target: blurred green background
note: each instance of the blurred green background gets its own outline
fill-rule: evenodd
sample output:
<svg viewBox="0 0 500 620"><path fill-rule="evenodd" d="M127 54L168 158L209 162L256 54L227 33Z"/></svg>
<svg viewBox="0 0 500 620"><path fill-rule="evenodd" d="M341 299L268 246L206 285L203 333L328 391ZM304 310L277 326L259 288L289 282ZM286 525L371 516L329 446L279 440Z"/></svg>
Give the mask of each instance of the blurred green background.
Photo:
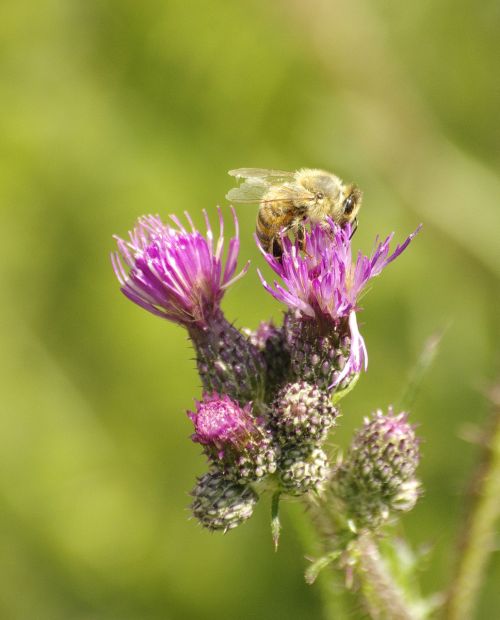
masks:
<svg viewBox="0 0 500 620"><path fill-rule="evenodd" d="M139 214L190 211L200 223L200 209L222 204L231 182L225 171L237 167L323 167L359 184L364 191L364 205L354 245L369 252L375 235L394 231L399 242L422 221L425 227L410 249L373 286L360 319L370 355L370 369L346 401L339 442L344 444L366 413L397 401L427 336L449 324L437 361L426 378L411 416L423 438L421 475L427 492L413 512L404 518L404 528L414 544L434 547L422 582L427 593L446 585L469 476L479 449L460 438L464 425L483 425L489 413L483 390L498 376L500 244L499 2L463 0L383 1L181 1L17 0L0 6L0 195L2 234L0 477L0 618L18 620L288 619L321 618L321 588L304 586L305 552L300 540L301 506L291 503L283 508L285 529L279 554L271 549L266 499L248 524L227 535L211 535L189 520L187 493L205 466L198 448L188 440L192 428L185 414L201 391L184 331L140 310L121 296L109 262L113 232L124 236ZM282 314L279 305L260 288L254 268L263 265L252 240L256 208L241 206L242 258L254 262L249 274L232 289L223 303L228 316L242 326L255 327L261 319ZM500 562L497 554L490 563L478 618L500 617Z"/></svg>

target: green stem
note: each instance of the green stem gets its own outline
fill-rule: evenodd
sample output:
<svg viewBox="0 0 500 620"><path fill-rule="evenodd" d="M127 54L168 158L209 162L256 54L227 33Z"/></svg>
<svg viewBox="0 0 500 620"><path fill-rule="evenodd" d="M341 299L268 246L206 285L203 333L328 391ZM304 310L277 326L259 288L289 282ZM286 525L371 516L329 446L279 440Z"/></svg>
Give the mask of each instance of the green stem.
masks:
<svg viewBox="0 0 500 620"><path fill-rule="evenodd" d="M354 547L357 558L355 569L360 582L367 609L371 617L376 619L409 620L415 617L408 608L400 589L393 579L372 536L367 533L363 533L356 539Z"/></svg>
<svg viewBox="0 0 500 620"><path fill-rule="evenodd" d="M274 548L276 552L278 549L279 541L281 530L281 524L279 516L279 512L280 492L275 492L272 497L271 510L271 530Z"/></svg>
<svg viewBox="0 0 500 620"><path fill-rule="evenodd" d="M322 541L325 555L317 560L311 568L314 578L317 574L315 570L336 560L338 555L343 557L342 563L348 567L346 574L348 584L351 580L348 574L352 571L361 587L361 592L365 606L371 618L383 620L412 620L416 617L410 610L409 606L400 588L393 578L384 560L372 535L366 532L357 534L347 529L346 523L328 500L315 502L308 501L308 506L311 522L316 531L318 539ZM338 564L334 571L333 578L338 584L339 576ZM344 553L335 553L338 548L347 549ZM306 578L311 575L306 570Z"/></svg>
<svg viewBox="0 0 500 620"><path fill-rule="evenodd" d="M477 476L474 481L474 497L468 516L464 525L462 538L459 546L457 563L454 577L449 592L445 615L448 620L463 620L472 619L488 558L493 549L495 534L495 525L500 516L500 386L497 386L491 395L494 406L493 419L493 427L485 437L483 459Z"/></svg>

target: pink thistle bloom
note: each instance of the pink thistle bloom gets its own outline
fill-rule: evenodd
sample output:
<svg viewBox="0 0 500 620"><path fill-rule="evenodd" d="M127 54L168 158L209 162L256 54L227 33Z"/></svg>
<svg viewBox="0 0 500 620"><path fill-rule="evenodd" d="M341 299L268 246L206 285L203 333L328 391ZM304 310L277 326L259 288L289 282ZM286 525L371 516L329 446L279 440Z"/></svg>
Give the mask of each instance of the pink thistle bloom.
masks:
<svg viewBox="0 0 500 620"><path fill-rule="evenodd" d="M192 440L203 445L215 446L219 452L219 459L224 455L224 447L230 446L242 450L255 434L257 429L256 420L251 414L252 407L250 403L242 407L226 395L219 395L215 393L211 395L205 395L201 402L197 402L196 412L188 412L189 418L194 422L195 432L192 436Z"/></svg>
<svg viewBox="0 0 500 620"><path fill-rule="evenodd" d="M185 228L176 216L170 215L173 224L162 222L159 216L142 216L127 241L115 236L118 248L111 256L113 268L120 283L123 294L136 304L154 314L185 326L205 327L208 319L217 312L226 289L247 272L248 264L235 276L239 247L238 221L233 209L235 234L229 241L224 267L223 262L224 238L224 226L221 212L219 208L219 238L215 241L206 211L203 211L206 224L206 235L201 234L195 227L188 213L184 213L190 227Z"/></svg>
<svg viewBox="0 0 500 620"><path fill-rule="evenodd" d="M252 415L252 402L242 406L226 395L214 394L205 394L202 401L196 403L196 411L187 412L195 427L195 433L191 436L192 440L204 446L205 453L216 467L223 470L227 476L239 482L257 481L276 470L276 454L272 444L272 436L266 428L264 419Z"/></svg>
<svg viewBox="0 0 500 620"><path fill-rule="evenodd" d="M381 273L383 269L403 252L420 229L420 226L400 245L391 254L389 248L393 233L382 242L377 239L371 256L366 256L359 252L355 260L352 257L350 225L340 228L331 219L327 223L313 225L305 234L305 247L303 253L298 242L293 243L286 235L282 237L283 254L280 260L260 248L268 264L281 279L281 283L274 281L273 285L268 284L259 270L260 278L265 289L279 301L298 313L304 319L314 320L323 326L328 325L337 328L342 320L348 322L351 340L350 357L342 372L333 384L336 385L349 374L367 368L368 358L365 343L357 325L356 312L360 309L358 301L362 292L370 280Z"/></svg>

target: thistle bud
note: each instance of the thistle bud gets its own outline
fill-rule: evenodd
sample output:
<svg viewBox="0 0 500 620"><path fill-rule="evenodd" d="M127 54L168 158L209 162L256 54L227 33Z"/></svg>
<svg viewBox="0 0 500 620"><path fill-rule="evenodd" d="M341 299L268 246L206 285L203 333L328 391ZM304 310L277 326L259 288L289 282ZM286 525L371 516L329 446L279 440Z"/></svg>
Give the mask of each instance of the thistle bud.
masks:
<svg viewBox="0 0 500 620"><path fill-rule="evenodd" d="M253 332L249 330L246 332L251 343L260 351L265 367L265 401L270 402L273 398L277 390L288 379L290 372L290 355L286 339L284 328L275 326L272 322L261 322L257 330Z"/></svg>
<svg viewBox="0 0 500 620"><path fill-rule="evenodd" d="M414 476L419 460L419 443L413 428L408 422L406 412L395 415L390 408L387 416L378 410L370 419L366 419L363 427L357 432L347 456L335 471L332 484L335 495L343 500L348 517L359 527L374 529L387 520L393 511L409 511L418 500L420 484Z"/></svg>
<svg viewBox="0 0 500 620"><path fill-rule="evenodd" d="M197 356L197 365L205 392L217 392L227 394L242 404L246 402L262 400L264 395L264 363L259 352L253 344L236 328L226 320L220 310L208 319L206 326L201 327L194 325L187 329L195 348Z"/></svg>
<svg viewBox="0 0 500 620"><path fill-rule="evenodd" d="M351 352L351 339L349 330L344 328L347 321L343 321L338 326L324 325L305 319L298 320L288 327L288 336L290 351L292 376L297 377L314 384L325 391L335 387L337 393L346 390L359 373L357 370L351 370L349 363Z"/></svg>
<svg viewBox="0 0 500 620"><path fill-rule="evenodd" d="M283 451L282 456L278 464L279 476L279 482L283 491L288 494L298 496L310 491L320 493L323 489L325 483L328 477L329 471L327 456L322 449L318 448L313 449L293 447Z"/></svg>
<svg viewBox="0 0 500 620"><path fill-rule="evenodd" d="M211 395L205 395L202 401L197 403L196 412L187 412L195 427L195 432L192 436L192 440L203 445L205 453L214 467L223 472L226 478L239 483L245 483L258 481L276 470L276 452L273 446L271 433L265 426L264 419L253 417L250 404L242 407L226 395L220 396L215 393Z"/></svg>
<svg viewBox="0 0 500 620"><path fill-rule="evenodd" d="M321 390L316 386L303 381L294 383L288 384L281 389L277 396L272 409L270 423L275 439L283 446L316 446L325 440L329 430L334 425L339 412L331 403L328 393Z"/></svg>
<svg viewBox="0 0 500 620"><path fill-rule="evenodd" d="M238 526L250 517L258 500L258 495L248 486L238 484L226 479L220 471L211 471L198 478L197 484L191 493L194 499L191 508L193 514L203 527L212 530L221 530L225 532Z"/></svg>

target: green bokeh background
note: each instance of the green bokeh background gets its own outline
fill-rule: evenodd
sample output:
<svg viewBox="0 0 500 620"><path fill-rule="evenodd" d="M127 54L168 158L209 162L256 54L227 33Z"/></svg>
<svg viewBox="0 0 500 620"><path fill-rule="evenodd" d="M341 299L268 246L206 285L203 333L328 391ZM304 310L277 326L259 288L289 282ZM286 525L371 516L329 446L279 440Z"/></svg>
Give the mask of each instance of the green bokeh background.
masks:
<svg viewBox="0 0 500 620"><path fill-rule="evenodd" d="M300 506L291 503L283 508L285 529L279 554L271 550L266 497L249 523L226 536L208 534L189 520L187 493L205 466L198 448L188 440L191 428L185 412L201 392L184 331L138 309L120 294L109 261L113 232L124 236L139 214L190 211L199 222L202 207L212 211L232 184L225 171L242 165L279 168L324 167L364 189L364 205L354 246L370 251L374 236L394 231L400 241L422 221L425 228L410 248L373 286L360 319L370 355L370 369L345 402L340 444L371 410L396 402L427 336L448 325L437 360L425 380L411 416L423 438L421 475L427 492L415 510L404 518L404 528L414 544L434 547L422 582L427 592L446 586L467 485L479 448L459 438L466 428L485 423L489 407L483 392L498 374L500 243L499 2L494 0L353 1L181 1L17 0L0 4L0 189L2 253L0 457L0 617L13 620L321 619L321 588L305 586ZM259 285L254 268L263 265L252 240L255 209L243 206L239 212L242 235L242 259L252 258L251 271L227 294L223 309L241 326L255 327L261 319L280 316L281 308ZM500 561L492 556L477 617L497 619L500 613Z"/></svg>

